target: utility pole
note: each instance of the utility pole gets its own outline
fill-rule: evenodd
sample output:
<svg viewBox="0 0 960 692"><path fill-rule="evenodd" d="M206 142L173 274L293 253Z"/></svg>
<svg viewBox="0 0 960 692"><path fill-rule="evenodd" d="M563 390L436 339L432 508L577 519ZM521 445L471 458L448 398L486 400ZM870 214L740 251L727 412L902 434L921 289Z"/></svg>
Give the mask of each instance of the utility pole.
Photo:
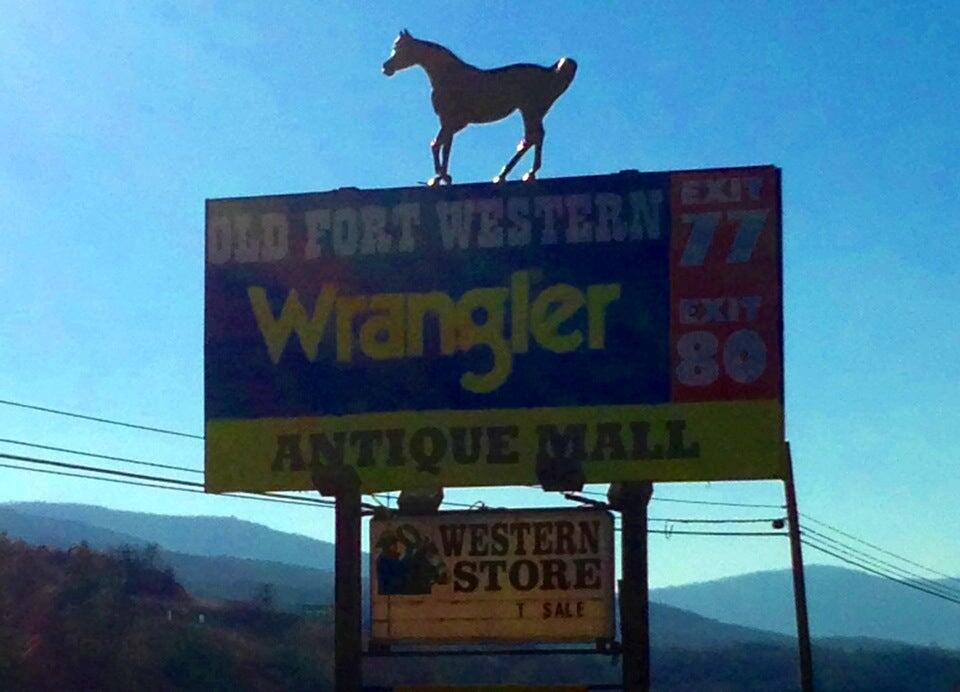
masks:
<svg viewBox="0 0 960 692"><path fill-rule="evenodd" d="M631 692L648 692L650 688L649 586L648 579L648 504L653 492L653 484L649 482L626 482L621 484L612 484L608 496L611 505L621 512L621 564L622 578L620 582L620 624L622 644L623 689Z"/></svg>
<svg viewBox="0 0 960 692"><path fill-rule="evenodd" d="M809 629L808 616L799 521L792 463L792 457L789 443L785 443L785 459L786 471L784 480L793 577L799 654L800 679L802 692L813 692L814 686L811 642Z"/></svg>

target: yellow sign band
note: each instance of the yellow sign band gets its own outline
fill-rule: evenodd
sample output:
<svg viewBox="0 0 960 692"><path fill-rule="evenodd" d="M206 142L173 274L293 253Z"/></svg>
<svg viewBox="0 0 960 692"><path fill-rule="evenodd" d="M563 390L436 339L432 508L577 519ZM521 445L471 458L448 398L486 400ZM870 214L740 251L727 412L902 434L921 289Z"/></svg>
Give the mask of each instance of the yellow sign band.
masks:
<svg viewBox="0 0 960 692"><path fill-rule="evenodd" d="M539 485L537 467L555 464L581 469L588 483L604 483L623 480L682 481L782 479L783 406L777 400L669 404L450 411L410 411L323 417L273 418L250 420L210 420L206 427L206 488L211 492L293 490L313 490L312 467L346 465L356 469L364 493L391 491L403 488Z"/></svg>

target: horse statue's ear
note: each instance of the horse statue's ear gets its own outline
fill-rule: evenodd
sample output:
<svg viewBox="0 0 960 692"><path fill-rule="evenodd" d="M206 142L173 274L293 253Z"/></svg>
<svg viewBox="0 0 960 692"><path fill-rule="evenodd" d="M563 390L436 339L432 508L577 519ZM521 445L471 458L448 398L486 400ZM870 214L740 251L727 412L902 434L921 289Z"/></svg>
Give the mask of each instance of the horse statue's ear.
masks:
<svg viewBox="0 0 960 692"><path fill-rule="evenodd" d="M405 28L401 31L401 35L406 36L410 36L410 32Z"/></svg>

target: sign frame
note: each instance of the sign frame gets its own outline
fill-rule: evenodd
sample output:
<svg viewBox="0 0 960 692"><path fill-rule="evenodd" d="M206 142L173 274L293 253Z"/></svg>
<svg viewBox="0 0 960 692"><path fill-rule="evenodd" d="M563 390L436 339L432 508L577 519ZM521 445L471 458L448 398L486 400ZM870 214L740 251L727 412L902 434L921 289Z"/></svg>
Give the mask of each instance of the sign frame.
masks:
<svg viewBox="0 0 960 692"><path fill-rule="evenodd" d="M206 489L210 492L292 490L313 489L315 482L308 469L316 462L333 469L340 462L357 471L364 493L428 487L473 487L540 483L545 487L577 487L580 482L770 480L784 478L784 461L780 449L785 436L781 170L771 165L653 172L623 171L618 174L547 179L525 184L466 184L437 189L397 188L378 190L341 189L327 192L213 200L207 200L207 294L205 330L206 448ZM218 208L259 209L268 215L287 205L307 204L307 200L369 200L381 196L441 203L481 196L510 200L510 196L574 190L602 183L629 192L635 183L646 194L656 182L666 194L666 243L673 242L680 214L695 215L686 211L723 214L731 205L718 184L709 183L700 197L722 201L701 203L693 196L680 195L675 179L709 179L727 176L745 196L749 181L762 177L775 187L762 230L770 226L775 257L768 278L777 283L769 297L777 306L767 335L777 343L768 353L779 368L772 398L708 400L670 395L664 402L607 404L445 408L419 408L289 416L225 417L210 400L212 384L226 392L256 389L258 396L269 396L270 380L257 381L255 387L217 380L223 364L213 362L210 319L218 307L210 304L212 228L218 227ZM561 436L585 420L589 426L585 443L595 456L601 443L598 425L627 430L639 422L640 436L608 438L604 443L631 449L628 464L610 459L566 464L556 445L569 443ZM355 449L340 457L328 453L339 434L360 440L375 434L381 449L393 444L389 431L404 430L405 468L379 457L371 466ZM432 452L438 444L453 447L455 430L466 436L480 429L485 456L474 466L445 459L439 472L430 468ZM670 373L677 370L672 266L666 259ZM517 291L530 277L512 276L503 290ZM724 368L727 341L718 342L715 360ZM257 276L257 262L240 267L241 276ZM287 304L274 296L273 320ZM292 335L279 354L297 350ZM504 277L519 267L507 262L502 267ZM516 449L519 459L509 451L496 457L496 450ZM319 447L311 440L326 435ZM754 309L748 305L735 308L742 312ZM712 304L706 310L723 310Z"/></svg>
<svg viewBox="0 0 960 692"><path fill-rule="evenodd" d="M567 506L563 507L542 507L515 509L503 508L490 508L470 510L445 510L430 514L416 515L393 514L388 518L371 518L369 561L369 602L371 625L370 643L373 650L386 649L394 645L436 645L471 644L517 645L533 641L560 644L615 642L616 638L616 532L613 513L606 509ZM383 532L374 528L374 523L422 522L439 524L446 521L485 521L490 525L511 517L531 519L552 517L551 521L564 521L559 517L597 519L602 523L598 527L598 559L602 561L602 568L598 575L602 584L600 597L603 601L601 616L605 618L595 632L578 636L551 636L551 632L535 634L523 633L511 637L478 635L474 636L441 636L389 637L377 636L377 623L384 620L376 617L377 600L387 599L383 606L389 611L391 604L390 599L398 596L378 594L378 569L374 541ZM513 598L500 601L488 598L478 598L473 602L482 603L513 602ZM576 600L569 589L557 595L558 600ZM524 602L546 603L551 599L527 597ZM399 596L416 600L419 596ZM544 593L535 589L529 593ZM608 552L607 556L602 554L605 547ZM428 595L419 598L427 599Z"/></svg>

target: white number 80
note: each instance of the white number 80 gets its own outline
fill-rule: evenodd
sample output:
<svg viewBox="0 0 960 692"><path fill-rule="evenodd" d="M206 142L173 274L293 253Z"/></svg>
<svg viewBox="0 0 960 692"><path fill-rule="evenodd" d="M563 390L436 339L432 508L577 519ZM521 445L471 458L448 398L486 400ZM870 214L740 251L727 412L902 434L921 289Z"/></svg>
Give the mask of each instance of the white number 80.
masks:
<svg viewBox="0 0 960 692"><path fill-rule="evenodd" d="M704 331L694 331L683 335L677 342L677 350L681 360L676 369L677 377L680 383L689 386L707 386L716 381L720 374L720 368L716 358L719 347L718 338L711 333ZM766 369L767 355L765 343L756 331L744 329L735 332L727 338L722 354L724 369L728 377L741 384L749 384L758 379Z"/></svg>

